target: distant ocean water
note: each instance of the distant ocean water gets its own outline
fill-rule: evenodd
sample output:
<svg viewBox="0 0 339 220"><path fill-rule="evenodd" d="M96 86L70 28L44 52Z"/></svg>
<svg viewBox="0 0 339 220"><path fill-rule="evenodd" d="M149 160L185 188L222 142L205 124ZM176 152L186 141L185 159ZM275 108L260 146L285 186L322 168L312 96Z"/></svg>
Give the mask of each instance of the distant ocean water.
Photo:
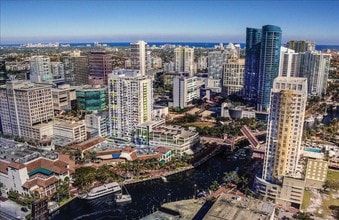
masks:
<svg viewBox="0 0 339 220"><path fill-rule="evenodd" d="M220 45L220 43L206 42L147 42L148 45L153 46L153 45L157 46L157 47L162 45L169 44L179 46L177 45L185 46L201 48L213 48L217 45ZM106 44L111 47L129 47L131 43L127 42L106 42L108 43L103 42L99 44ZM335 50L339 51L339 45L316 45L316 50L322 50L326 49ZM83 42L85 43L60 43L60 45L62 44L63 45L68 44L72 47L84 47L88 45L94 46L94 43L89 43ZM15 47L22 45L20 44L0 44L0 46L4 46ZM232 43L235 44L240 44L241 48L245 48L245 43ZM226 42L222 44L225 46L229 43L227 42Z"/></svg>

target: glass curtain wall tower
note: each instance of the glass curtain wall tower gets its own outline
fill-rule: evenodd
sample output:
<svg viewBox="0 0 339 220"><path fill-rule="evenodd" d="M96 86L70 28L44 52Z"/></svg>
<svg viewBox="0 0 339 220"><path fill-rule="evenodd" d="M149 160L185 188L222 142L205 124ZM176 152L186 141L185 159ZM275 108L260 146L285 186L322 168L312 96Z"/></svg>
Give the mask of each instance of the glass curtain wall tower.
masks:
<svg viewBox="0 0 339 220"><path fill-rule="evenodd" d="M256 100L257 87L259 70L260 51L261 37L262 32L261 29L251 28L247 28L246 31L246 48L245 67L244 82L245 80L244 87L244 94L246 99L254 101Z"/></svg>
<svg viewBox="0 0 339 220"><path fill-rule="evenodd" d="M270 93L273 83L274 79L278 76L279 72L280 51L282 34L281 28L273 25L265 25L262 29L262 34L260 55L259 74L258 80L257 101L257 110L262 111L267 111L269 106L270 98Z"/></svg>

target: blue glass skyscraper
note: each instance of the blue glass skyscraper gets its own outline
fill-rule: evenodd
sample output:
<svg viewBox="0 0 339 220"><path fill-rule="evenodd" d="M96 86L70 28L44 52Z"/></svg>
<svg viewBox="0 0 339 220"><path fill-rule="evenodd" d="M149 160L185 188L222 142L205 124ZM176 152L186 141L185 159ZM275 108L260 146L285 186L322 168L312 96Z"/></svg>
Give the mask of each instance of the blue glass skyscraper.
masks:
<svg viewBox="0 0 339 220"><path fill-rule="evenodd" d="M267 111L270 101L270 92L273 85L273 81L278 75L279 71L280 51L282 35L282 32L280 27L272 25L265 25L262 29L261 44L260 57L259 72L258 79L257 102L257 110L263 111Z"/></svg>
<svg viewBox="0 0 339 220"><path fill-rule="evenodd" d="M246 31L246 52L245 63L244 86L244 90L245 98L252 101L256 101L257 90L258 84L258 80L260 57L261 34L262 33L261 29L253 28L247 28Z"/></svg>

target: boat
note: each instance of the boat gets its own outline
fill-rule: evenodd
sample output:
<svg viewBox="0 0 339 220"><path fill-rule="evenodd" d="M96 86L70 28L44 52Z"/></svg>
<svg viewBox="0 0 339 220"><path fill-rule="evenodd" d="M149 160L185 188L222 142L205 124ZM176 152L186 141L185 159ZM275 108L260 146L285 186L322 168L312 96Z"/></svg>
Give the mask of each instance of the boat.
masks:
<svg viewBox="0 0 339 220"><path fill-rule="evenodd" d="M130 194L128 192L125 186L123 185L125 184L120 184L122 185L121 189L122 188L121 192L115 195L115 202L118 204L127 204L132 202L132 198ZM126 193L127 194L123 194L123 189L125 189Z"/></svg>
<svg viewBox="0 0 339 220"><path fill-rule="evenodd" d="M167 178L165 176L161 176L161 180L162 179L164 183L168 182Z"/></svg>
<svg viewBox="0 0 339 220"><path fill-rule="evenodd" d="M117 182L113 182L111 183L105 184L101 186L93 188L89 192L79 196L80 199L84 199L89 200L93 199L110 194L111 193L121 192L121 188L119 184Z"/></svg>

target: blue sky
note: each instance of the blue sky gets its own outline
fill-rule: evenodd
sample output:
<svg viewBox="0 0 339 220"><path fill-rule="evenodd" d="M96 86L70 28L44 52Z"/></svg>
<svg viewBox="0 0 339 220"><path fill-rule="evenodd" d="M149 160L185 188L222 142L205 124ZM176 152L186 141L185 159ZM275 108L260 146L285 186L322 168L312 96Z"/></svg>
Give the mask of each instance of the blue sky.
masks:
<svg viewBox="0 0 339 220"><path fill-rule="evenodd" d="M128 42L142 39L148 41L189 41L212 42L245 42L246 27L260 27L266 24L273 24L281 27L283 32L283 42L293 39L307 39L312 40L319 44L339 44L339 1L248 1L177 1L173 0L151 1L119 1L61 0L57 1L49 0L22 1L18 0L0 0L0 44L9 43L44 42L91 42L95 41L104 42Z"/></svg>

